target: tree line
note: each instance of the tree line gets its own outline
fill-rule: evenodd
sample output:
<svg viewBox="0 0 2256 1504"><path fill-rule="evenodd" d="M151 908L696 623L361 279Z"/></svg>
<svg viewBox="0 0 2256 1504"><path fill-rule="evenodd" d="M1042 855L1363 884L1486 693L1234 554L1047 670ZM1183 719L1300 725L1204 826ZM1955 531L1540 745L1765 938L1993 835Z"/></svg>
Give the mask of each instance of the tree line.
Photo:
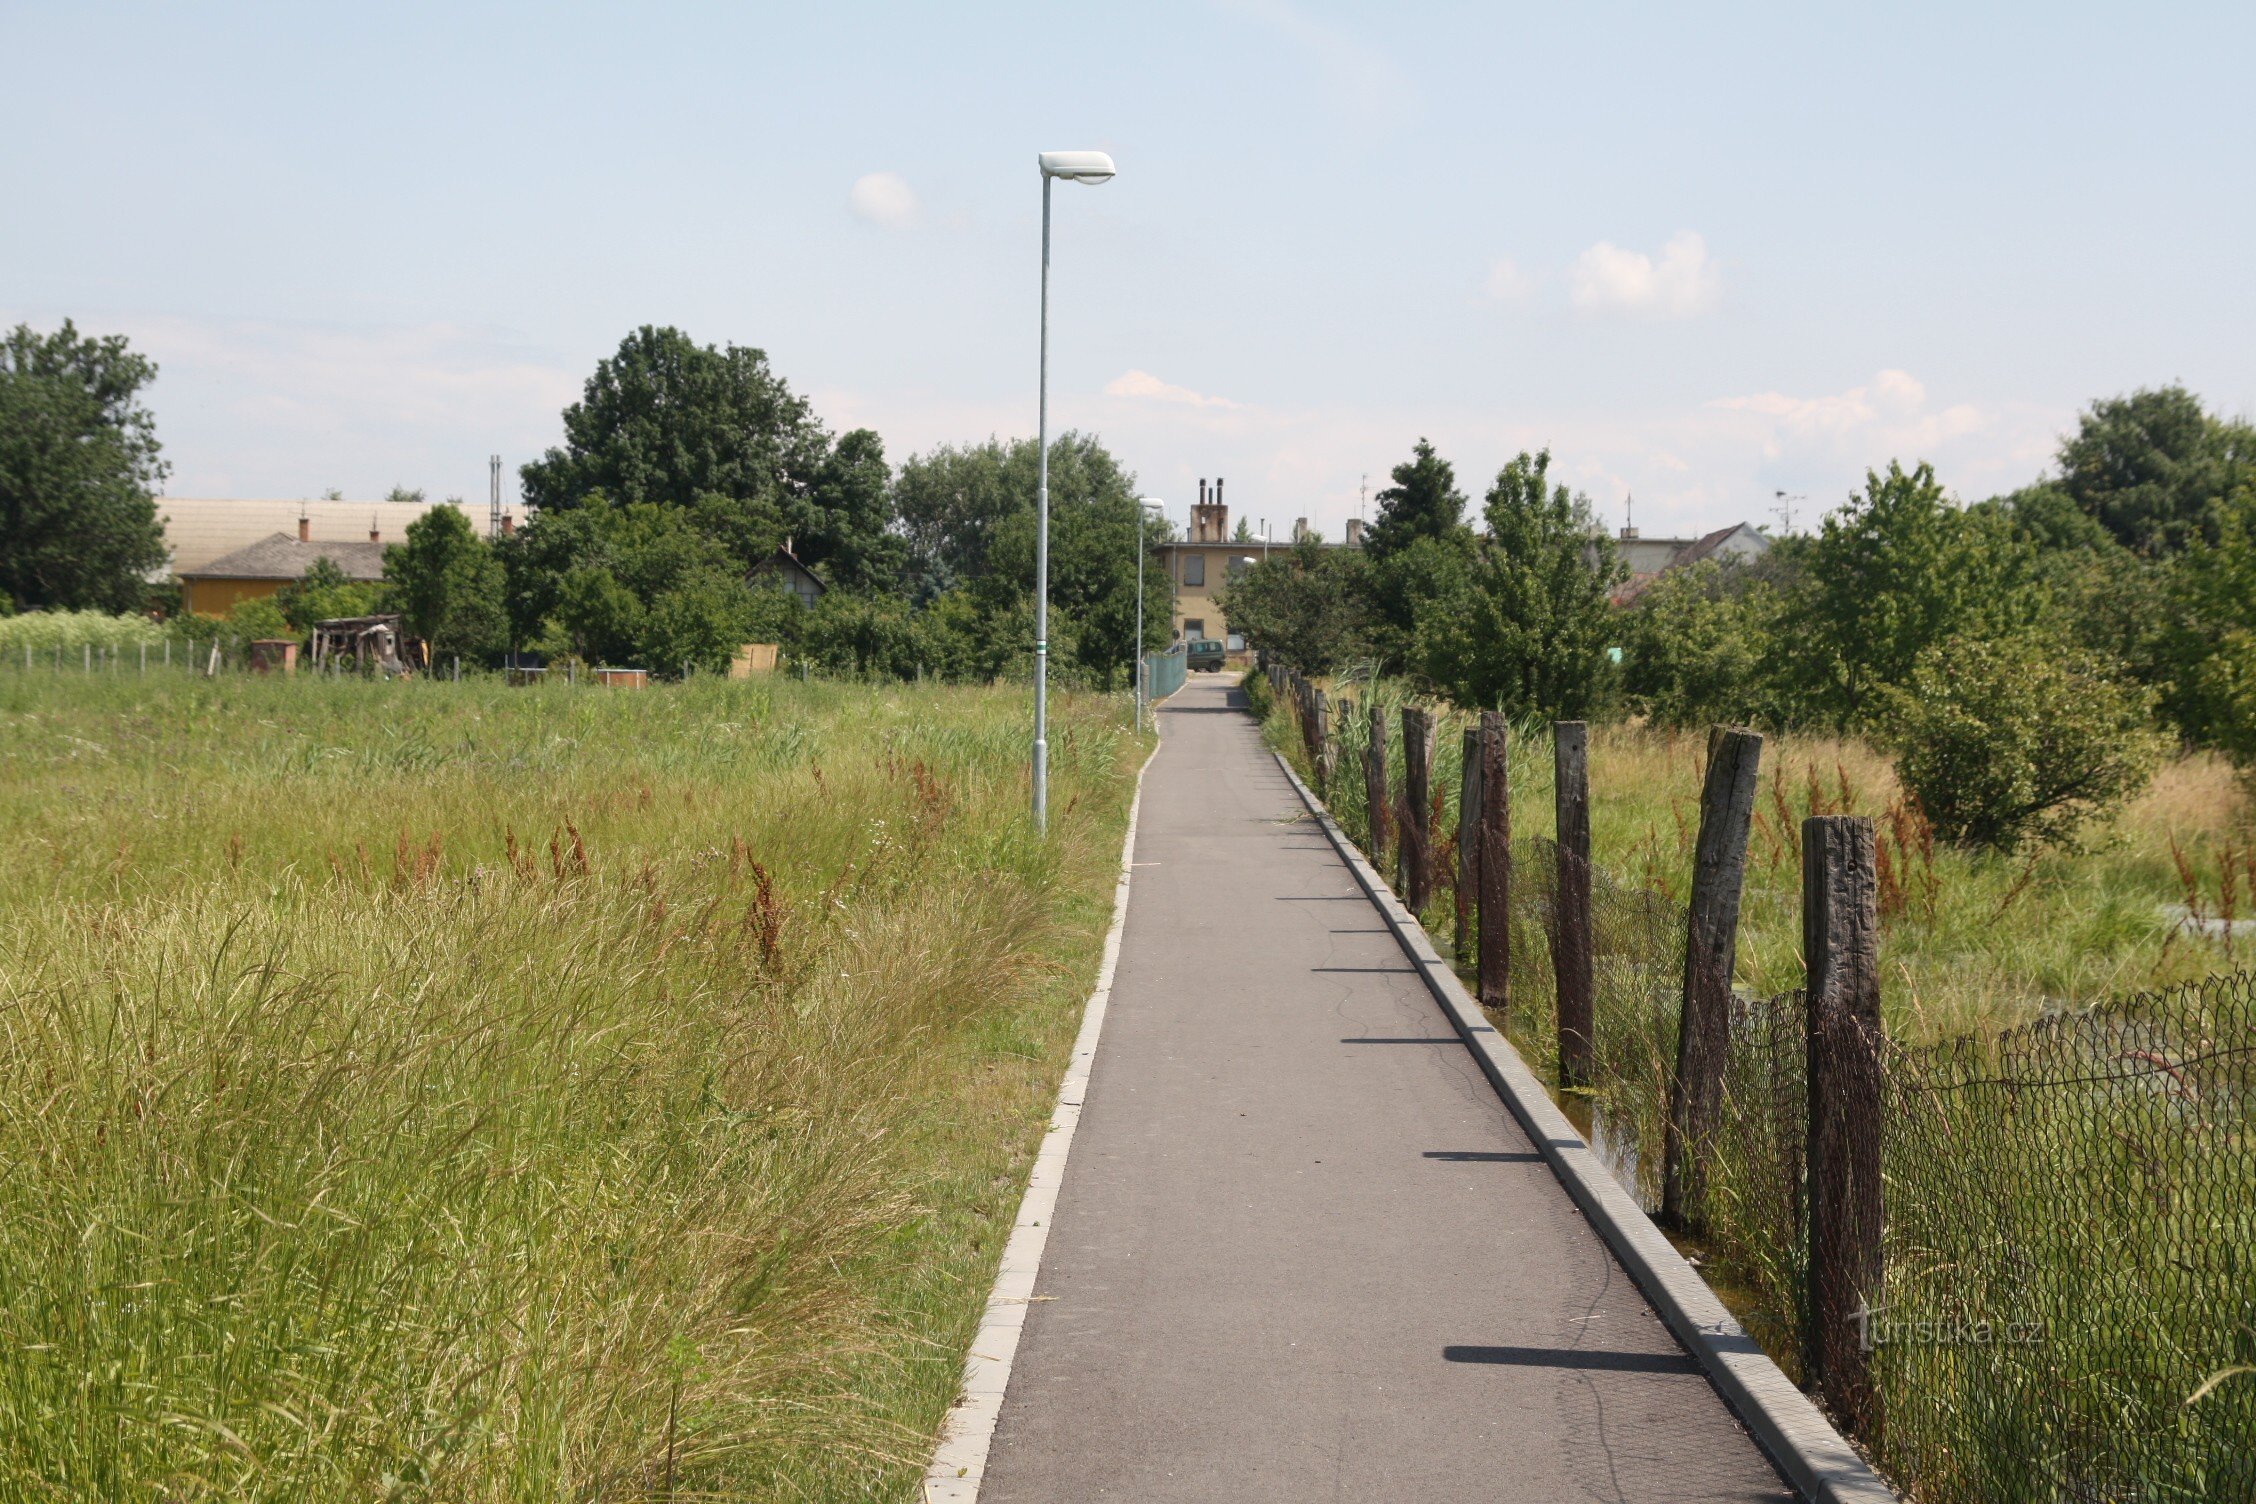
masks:
<svg viewBox="0 0 2256 1504"><path fill-rule="evenodd" d="M382 583L352 582L326 560L277 595L236 608L252 635L302 634L318 619L392 609L438 653L493 664L513 653L645 666L660 674L721 669L743 642L772 642L830 672L987 680L1031 667L1037 444L1023 438L942 445L892 467L879 435L865 428L834 435L757 348L700 345L678 329L643 326L601 362L563 418L564 442L520 470L528 521L502 540L484 539L455 505L430 509L388 550ZM118 337L86 338L69 323L45 336L20 325L0 348L0 586L7 610L144 610L152 603L147 577L167 559L156 495L166 473L152 417L137 397L157 368ZM1134 640L1138 512L1136 480L1094 436L1067 432L1050 446L1052 671L1102 687L1125 683ZM1166 643L1170 620L1164 570L1147 570L1146 648ZM776 567L786 553L827 588L809 609Z"/></svg>
<svg viewBox="0 0 2256 1504"><path fill-rule="evenodd" d="M2194 395L2174 385L2092 403L2062 442L2050 471L2022 489L1962 506L1925 463L1876 471L1811 534L1779 537L1754 561L1709 559L1632 583L1586 498L1549 481L1549 453L1521 454L1500 471L1474 522L1451 466L1423 441L1393 473L1362 551L1305 543L1245 571L1224 592L1229 620L1272 655L1310 674L1364 664L1463 705L1547 718L1640 717L1663 726L1723 723L1871 736L1897 749L1902 777L1945 837L1997 847L2060 837L2139 786L2167 747L2212 748L2256 766L2256 429L2207 411Z"/></svg>

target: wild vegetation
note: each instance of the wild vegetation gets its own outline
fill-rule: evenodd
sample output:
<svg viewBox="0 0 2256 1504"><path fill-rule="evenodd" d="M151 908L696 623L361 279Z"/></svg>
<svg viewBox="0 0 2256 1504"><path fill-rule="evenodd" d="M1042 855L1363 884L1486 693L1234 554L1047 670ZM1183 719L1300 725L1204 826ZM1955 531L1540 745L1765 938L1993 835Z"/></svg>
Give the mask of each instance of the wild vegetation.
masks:
<svg viewBox="0 0 2256 1504"><path fill-rule="evenodd" d="M1753 563L1707 560L1628 583L1587 501L1547 482L1549 454L1521 455L1499 473L1475 528L1450 466L1425 442L1396 470L1361 551L1305 544L1245 571L1224 593L1231 621L1275 660L1308 674L1374 670L1460 706L1544 719L1634 720L1665 729L1727 723L1870 742L1892 753L1922 816L1944 841L2005 849L2072 839L2141 788L2164 739L2256 764L2256 428L2209 414L2189 392L2172 387L2094 403L2062 442L2053 472L2013 494L1961 505L1927 465L1888 464L1808 534L1777 537Z"/></svg>
<svg viewBox="0 0 2256 1504"><path fill-rule="evenodd" d="M549 687L0 670L0 1283L0 1498L511 1500L906 1496L948 1404L1096 961L1140 747L1109 700L1053 701L1051 838L1035 840L1024 817L1024 699L1010 691L707 680L638 694Z"/></svg>

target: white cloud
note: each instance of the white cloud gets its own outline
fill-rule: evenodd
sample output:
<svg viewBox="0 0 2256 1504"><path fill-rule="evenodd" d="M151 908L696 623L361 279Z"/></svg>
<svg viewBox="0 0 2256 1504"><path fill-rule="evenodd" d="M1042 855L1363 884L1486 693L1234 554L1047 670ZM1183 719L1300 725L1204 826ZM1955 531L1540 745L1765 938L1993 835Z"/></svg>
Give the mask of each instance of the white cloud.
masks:
<svg viewBox="0 0 2256 1504"><path fill-rule="evenodd" d="M1534 279L1509 258L1501 258L1493 263L1483 283L1483 295L1490 301L1500 303L1516 302L1524 298L1533 290Z"/></svg>
<svg viewBox="0 0 2256 1504"><path fill-rule="evenodd" d="M1580 254L1570 272L1573 305L1587 311L1617 311L1676 318L1693 316L1713 308L1720 295L1720 269L1709 257L1702 235L1687 229L1669 238L1658 261L1645 254L1602 241Z"/></svg>
<svg viewBox="0 0 2256 1504"><path fill-rule="evenodd" d="M1175 404L1203 408L1234 409L1240 405L1226 398L1204 394L1188 388L1168 383L1149 373L1138 369L1131 369L1108 383L1104 390L1110 396Z"/></svg>
<svg viewBox="0 0 2256 1504"><path fill-rule="evenodd" d="M867 173L856 179L851 188L848 199L850 209L860 219L883 228L894 229L903 228L915 222L920 211L915 192L901 175L887 171Z"/></svg>
<svg viewBox="0 0 2256 1504"><path fill-rule="evenodd" d="M1839 393L1804 398L1773 392L1718 399L1708 404L1712 409L1752 415L1766 421L1772 447L1788 436L1826 436L1883 439L1905 453L1921 451L1989 426L1993 417L1978 406L1960 403L1935 411L1928 410L1926 386L1915 377L1897 368L1878 371L1867 383Z"/></svg>

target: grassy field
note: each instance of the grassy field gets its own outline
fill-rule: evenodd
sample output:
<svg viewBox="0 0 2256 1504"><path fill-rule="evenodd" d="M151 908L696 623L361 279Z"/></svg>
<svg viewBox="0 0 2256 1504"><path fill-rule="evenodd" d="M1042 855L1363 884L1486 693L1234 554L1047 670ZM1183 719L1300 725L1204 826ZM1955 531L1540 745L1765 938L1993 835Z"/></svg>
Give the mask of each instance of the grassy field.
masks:
<svg viewBox="0 0 2256 1504"><path fill-rule="evenodd" d="M1026 696L1016 691L711 682L644 692L0 671L0 1499L908 1499L952 1392L1098 957L1140 745L1113 700L1054 700L1052 839L1033 840L1023 816Z"/></svg>

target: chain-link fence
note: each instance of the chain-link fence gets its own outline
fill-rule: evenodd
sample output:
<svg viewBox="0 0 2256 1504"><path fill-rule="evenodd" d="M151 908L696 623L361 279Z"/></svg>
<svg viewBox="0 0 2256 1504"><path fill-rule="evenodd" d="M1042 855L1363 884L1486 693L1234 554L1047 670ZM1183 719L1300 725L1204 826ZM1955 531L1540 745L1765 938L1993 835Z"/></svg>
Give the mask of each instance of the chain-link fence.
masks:
<svg viewBox="0 0 2256 1504"><path fill-rule="evenodd" d="M1875 1400L1867 1414L1839 1417L1893 1477L1921 1501L2256 1500L2256 974L2242 973L2034 1021L2006 1032L1927 1045L1880 1043L1878 1085L1830 1122L1879 1158L1882 1208L1877 1289L1849 1318ZM1827 1258L1839 1235L1811 1237L1811 1029L1798 991L1731 1002L1721 1119L1709 1143L1702 1237L1685 1246L1760 1344L1799 1380L1812 1342L1810 1259ZM1589 1089L1561 1097L1617 1177L1649 1210L1658 1208L1687 944L1683 906L1599 870L1592 881L1595 1065ZM1560 855L1549 839L1512 840L1509 1034L1534 1070L1556 1081L1559 1052L1551 958ZM1370 837L1361 763L1373 711L1395 721L1399 702L1359 696L1346 724L1334 716L1333 803L1352 839ZM1436 747L1434 828L1443 842L1453 833L1459 717L1444 717ZM1447 890L1428 903L1428 920L1447 927Z"/></svg>

